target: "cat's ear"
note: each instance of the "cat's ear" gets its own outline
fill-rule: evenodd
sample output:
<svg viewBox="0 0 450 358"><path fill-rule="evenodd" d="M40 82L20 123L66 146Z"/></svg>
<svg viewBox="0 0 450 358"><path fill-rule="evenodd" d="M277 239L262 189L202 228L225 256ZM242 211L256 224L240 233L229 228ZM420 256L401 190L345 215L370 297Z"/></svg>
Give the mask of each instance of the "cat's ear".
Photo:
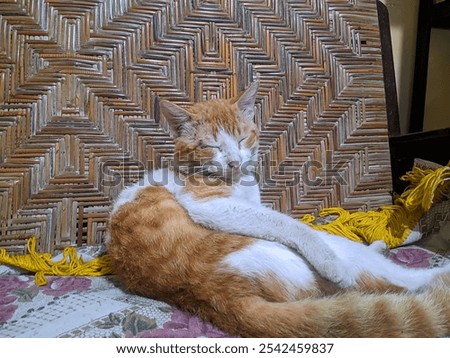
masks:
<svg viewBox="0 0 450 358"><path fill-rule="evenodd" d="M257 93L259 86L259 81L257 80L250 85L243 93L234 100L238 108L243 115L246 119L252 121L254 116L254 107Z"/></svg>
<svg viewBox="0 0 450 358"><path fill-rule="evenodd" d="M190 113L186 110L175 104L166 100L162 100L160 103L160 109L161 113L166 119L170 126L171 130L175 137L182 135L183 131L187 130L190 125Z"/></svg>

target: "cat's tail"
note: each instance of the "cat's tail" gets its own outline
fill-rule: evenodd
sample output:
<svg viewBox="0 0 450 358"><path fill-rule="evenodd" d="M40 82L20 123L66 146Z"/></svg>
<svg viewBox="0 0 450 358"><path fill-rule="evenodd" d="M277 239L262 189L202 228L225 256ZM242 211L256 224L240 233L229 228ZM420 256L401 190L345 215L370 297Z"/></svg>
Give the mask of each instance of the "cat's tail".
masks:
<svg viewBox="0 0 450 358"><path fill-rule="evenodd" d="M443 277L431 288L419 294L403 293L367 294L355 291L329 297L305 299L300 301L280 303L266 301L258 297L246 298L239 304L241 313L232 317L223 328L235 335L247 337L441 337L450 335L450 296L449 281L448 276L446 282Z"/></svg>

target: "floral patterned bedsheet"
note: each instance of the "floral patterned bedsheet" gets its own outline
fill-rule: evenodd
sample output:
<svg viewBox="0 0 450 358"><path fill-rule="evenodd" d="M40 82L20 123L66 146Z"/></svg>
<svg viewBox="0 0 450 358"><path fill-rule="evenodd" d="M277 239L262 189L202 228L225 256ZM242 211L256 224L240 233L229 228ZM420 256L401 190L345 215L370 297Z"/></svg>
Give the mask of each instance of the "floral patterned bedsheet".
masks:
<svg viewBox="0 0 450 358"><path fill-rule="evenodd" d="M0 266L0 337L174 337L227 337L225 333L196 317L185 313L162 302L126 293L121 288L114 276L96 277L50 277L47 286L35 286L33 275L29 275L6 266ZM450 263L450 258L416 246L410 246L390 251L390 258L397 263L413 267L426 267L439 266Z"/></svg>

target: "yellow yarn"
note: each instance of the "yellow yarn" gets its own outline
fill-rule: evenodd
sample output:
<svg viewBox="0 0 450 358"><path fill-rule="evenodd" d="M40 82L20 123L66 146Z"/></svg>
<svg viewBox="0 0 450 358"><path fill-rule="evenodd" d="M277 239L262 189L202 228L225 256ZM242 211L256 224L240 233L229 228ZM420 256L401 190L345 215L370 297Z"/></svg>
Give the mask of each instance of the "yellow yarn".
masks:
<svg viewBox="0 0 450 358"><path fill-rule="evenodd" d="M394 204L380 207L377 211L359 212L349 212L342 208L328 208L321 211L318 216L323 217L332 215L337 217L330 223L321 225L315 224L316 218L310 214L305 216L300 220L317 229L342 236L355 241L371 243L377 240L384 240L390 248L401 245L406 239L423 214L430 209L433 203L441 200L444 196L449 194L450 186L450 169L448 165L436 170L415 168L404 176L402 180L408 180L411 184L402 195L396 198ZM36 237L31 237L27 243L28 254L13 256L7 254L5 249L0 249L0 264L6 264L21 268L31 272L35 272L35 280L37 285L44 285L48 283L45 275L70 276L100 276L112 273L112 268L109 256L105 255L86 262L79 258L75 247L64 248L62 260L56 262L52 261L52 254L36 252Z"/></svg>
<svg viewBox="0 0 450 358"><path fill-rule="evenodd" d="M323 225L314 224L316 218L310 214L305 216L300 220L315 228L346 237L354 241L372 243L377 240L384 240L390 248L397 247L404 242L420 219L431 207L433 203L441 200L444 195L448 195L450 190L450 169L449 165L436 169L423 169L416 167L410 172L403 176L402 179L411 183L401 196L397 197L393 205L382 206L377 211L357 212L351 213L341 208L328 208L320 211L319 218L331 215L338 217L331 222Z"/></svg>
<svg viewBox="0 0 450 358"><path fill-rule="evenodd" d="M47 285L47 280L46 275L67 276L100 276L112 273L112 269L109 257L105 255L86 262L80 257L79 257L75 247L66 247L63 251L63 258L58 261L52 261L52 255L48 253L38 253L36 250L36 237L31 237L27 242L27 246L28 254L22 255L11 255L7 254L5 249L0 249L0 264L6 264L20 268L31 272L35 272L35 281L38 286Z"/></svg>

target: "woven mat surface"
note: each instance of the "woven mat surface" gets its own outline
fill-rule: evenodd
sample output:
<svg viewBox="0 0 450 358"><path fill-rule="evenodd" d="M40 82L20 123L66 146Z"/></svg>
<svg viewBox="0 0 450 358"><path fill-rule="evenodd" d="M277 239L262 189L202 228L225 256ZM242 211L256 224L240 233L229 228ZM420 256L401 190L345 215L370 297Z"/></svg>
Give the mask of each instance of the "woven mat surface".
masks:
<svg viewBox="0 0 450 358"><path fill-rule="evenodd" d="M160 119L158 105L162 98L184 105L210 98L235 96L255 79L260 78L255 120L261 130L261 185L264 203L296 217L317 212L323 207L338 206L353 210L372 209L391 202L391 183L383 77L376 2L371 0L260 0L139 0L9 0L0 2L0 244L11 253L24 253L26 240L31 234L39 238L38 250L55 253L68 245L98 244L103 242L111 203L124 185L136 180L145 170L160 166L172 157L173 141L165 123Z"/></svg>

